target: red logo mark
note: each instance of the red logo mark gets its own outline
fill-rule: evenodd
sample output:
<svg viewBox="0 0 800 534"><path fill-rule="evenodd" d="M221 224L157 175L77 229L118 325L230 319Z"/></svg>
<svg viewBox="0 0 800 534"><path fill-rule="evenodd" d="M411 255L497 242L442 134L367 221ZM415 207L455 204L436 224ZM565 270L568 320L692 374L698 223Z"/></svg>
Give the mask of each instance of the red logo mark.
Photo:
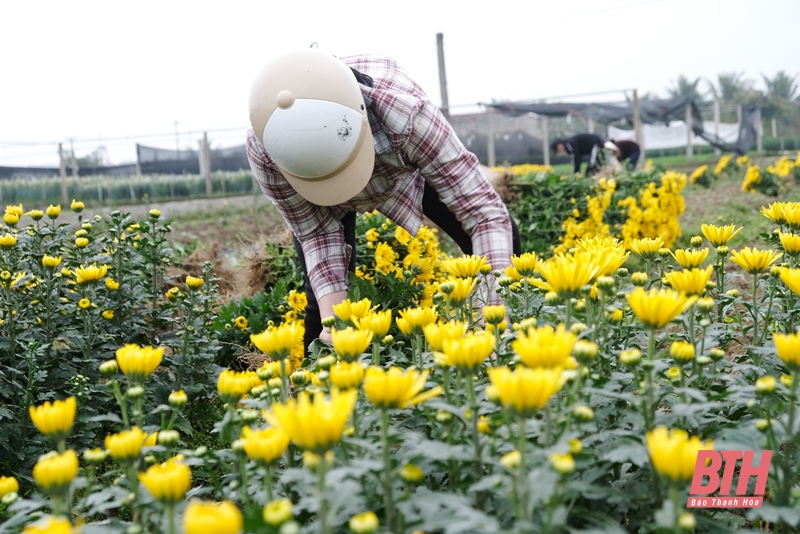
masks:
<svg viewBox="0 0 800 534"><path fill-rule="evenodd" d="M725 450L727 451L699 450L686 508L758 508L762 506L764 493L770 468L772 454L771 450L762 451L758 467L753 465L755 451ZM740 459L739 476L735 494L730 492L738 461ZM757 477L753 495L746 494L752 476ZM721 478L719 472L725 459L725 465ZM719 490L718 496L709 496ZM704 477L708 477L708 482L704 485Z"/></svg>

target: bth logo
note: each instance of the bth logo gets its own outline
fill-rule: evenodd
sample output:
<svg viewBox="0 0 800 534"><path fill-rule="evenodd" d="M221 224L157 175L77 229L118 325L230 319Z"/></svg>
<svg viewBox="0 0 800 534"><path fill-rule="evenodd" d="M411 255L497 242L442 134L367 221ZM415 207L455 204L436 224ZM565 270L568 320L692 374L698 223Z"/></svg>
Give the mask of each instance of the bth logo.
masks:
<svg viewBox="0 0 800 534"><path fill-rule="evenodd" d="M762 506L772 455L772 450L762 451L758 467L753 465L755 452L751 450L729 450L723 451L699 450L686 508L758 508ZM742 460L735 494L730 492L738 460ZM756 477L755 489L752 495L747 494L750 477ZM719 473L724 458L725 466L721 478ZM704 477L708 477L708 483L704 485ZM718 496L709 496L719 490Z"/></svg>

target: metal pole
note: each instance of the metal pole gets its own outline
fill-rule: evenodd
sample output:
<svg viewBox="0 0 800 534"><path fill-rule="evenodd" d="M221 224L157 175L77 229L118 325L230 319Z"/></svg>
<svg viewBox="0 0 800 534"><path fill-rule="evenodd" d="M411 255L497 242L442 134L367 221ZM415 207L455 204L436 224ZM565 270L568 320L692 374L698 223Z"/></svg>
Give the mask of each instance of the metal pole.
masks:
<svg viewBox="0 0 800 534"><path fill-rule="evenodd" d="M450 119L448 93L446 75L442 33L437 33L436 37L437 41L438 69L439 67L439 79L441 99L441 109L446 119Z"/></svg>
<svg viewBox="0 0 800 534"><path fill-rule="evenodd" d="M693 158L692 136L693 136L692 128L693 126L692 122L693 122L691 103L687 104L685 112L685 123L687 130L687 137L686 154L687 160L692 160Z"/></svg>
<svg viewBox="0 0 800 534"><path fill-rule="evenodd" d="M777 137L777 120L774 116L771 120L771 129L772 137Z"/></svg>
<svg viewBox="0 0 800 534"><path fill-rule="evenodd" d="M636 134L636 141L640 148L640 160L645 161L645 147L640 111L640 104L638 94L638 89L633 89L633 124Z"/></svg>
<svg viewBox="0 0 800 534"><path fill-rule="evenodd" d="M588 121L588 133L595 133L595 127L594 120L593 118L589 118Z"/></svg>
<svg viewBox="0 0 800 534"><path fill-rule="evenodd" d="M210 171L210 163L208 139L207 132L204 132L201 147L200 156L203 163L202 167L202 171L205 177L206 187L206 195L210 197L213 193L213 189Z"/></svg>
<svg viewBox="0 0 800 534"><path fill-rule="evenodd" d="M543 164L549 166L550 164L549 141L549 129L548 118L545 116L541 116L542 143L543 157Z"/></svg>
<svg viewBox="0 0 800 534"><path fill-rule="evenodd" d="M136 175L141 177L142 171L140 157L140 151L138 143L136 145Z"/></svg>
<svg viewBox="0 0 800 534"><path fill-rule="evenodd" d="M714 132L716 137L719 138L720 114L720 104L719 100L715 100L713 108L714 120L714 128L715 128ZM721 149L717 147L715 150L715 156L720 158L721 154Z"/></svg>

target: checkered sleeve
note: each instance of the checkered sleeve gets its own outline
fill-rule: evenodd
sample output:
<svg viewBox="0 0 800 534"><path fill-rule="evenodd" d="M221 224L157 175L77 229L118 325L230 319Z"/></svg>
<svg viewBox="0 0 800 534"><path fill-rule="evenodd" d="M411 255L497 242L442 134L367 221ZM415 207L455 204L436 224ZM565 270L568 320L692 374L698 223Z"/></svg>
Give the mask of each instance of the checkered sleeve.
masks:
<svg viewBox="0 0 800 534"><path fill-rule="evenodd" d="M428 100L415 117L407 148L408 157L419 168L426 180L437 192L444 203L462 224L465 231L472 237L473 254L485 256L494 269L502 269L509 265L512 252L512 237L510 217L507 208L480 169L477 157L465 148L439 109Z"/></svg>
<svg viewBox="0 0 800 534"><path fill-rule="evenodd" d="M273 203L293 233L301 243L306 262L309 280L317 300L330 293L348 290L347 271L351 249L345 242L341 220L344 214L340 208L317 206L307 201L294 190L282 176L252 130L248 133L247 146L247 155L254 176L262 191Z"/></svg>

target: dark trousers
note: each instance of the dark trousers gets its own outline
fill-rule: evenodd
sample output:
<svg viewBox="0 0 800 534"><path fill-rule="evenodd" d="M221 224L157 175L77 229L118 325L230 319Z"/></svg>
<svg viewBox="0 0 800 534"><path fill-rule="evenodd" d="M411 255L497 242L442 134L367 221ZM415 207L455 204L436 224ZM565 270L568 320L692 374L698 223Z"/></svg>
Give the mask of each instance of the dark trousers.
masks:
<svg viewBox="0 0 800 534"><path fill-rule="evenodd" d="M628 161L629 167L632 171L635 169L641 154L641 153L640 149L636 149L630 156Z"/></svg>
<svg viewBox="0 0 800 534"><path fill-rule="evenodd" d="M464 254L468 255L472 254L472 242L470 237L457 219L441 201L436 191L426 183L424 190L422 202L423 214L427 217L456 242ZM310 285L306 263L300 242L293 235L293 241L304 276L307 305L305 309L305 334L304 343L307 350L311 342L318 338L322 330L320 312L317 300ZM356 212L348 212L342 220L345 242L351 246L352 252L348 268L351 273L355 272L356 262ZM513 254L521 255L521 244L519 230L513 217L509 214L511 221Z"/></svg>

